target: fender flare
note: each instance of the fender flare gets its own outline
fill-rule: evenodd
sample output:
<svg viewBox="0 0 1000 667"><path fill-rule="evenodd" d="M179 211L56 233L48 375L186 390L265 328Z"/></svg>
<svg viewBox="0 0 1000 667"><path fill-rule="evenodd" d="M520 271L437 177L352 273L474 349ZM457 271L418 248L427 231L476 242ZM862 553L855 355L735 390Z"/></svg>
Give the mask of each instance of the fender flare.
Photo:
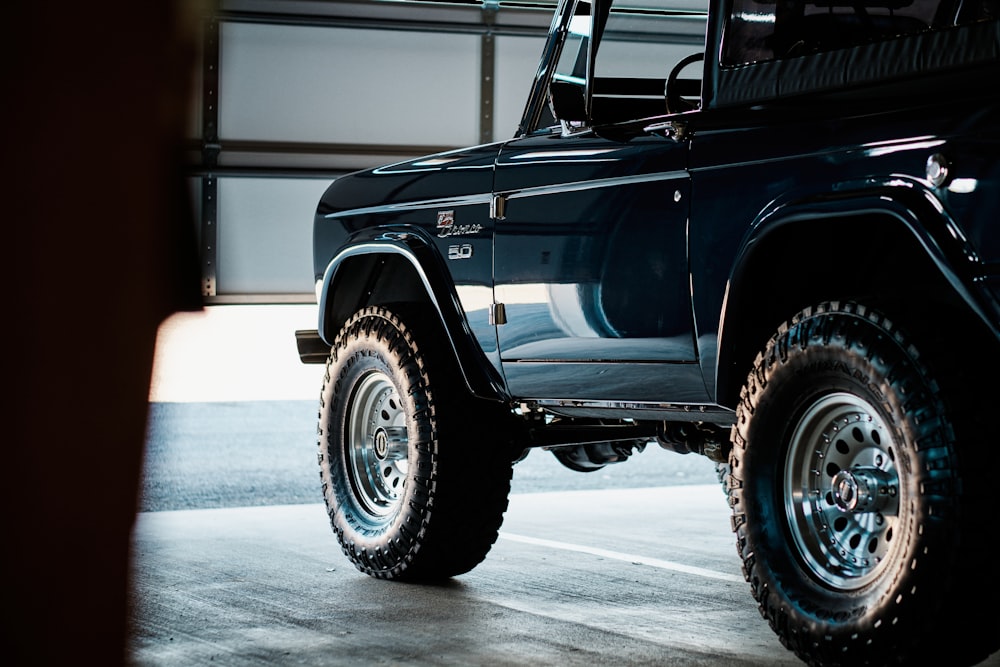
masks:
<svg viewBox="0 0 1000 667"><path fill-rule="evenodd" d="M999 339L1000 333L996 323L997 305L984 293L973 288L974 281L982 272L982 265L971 244L934 195L919 184L901 180L888 182L845 185L836 191L797 199L791 197L774 200L757 217L748 230L735 255L723 297L718 327L716 367L705 371L714 372L714 392L718 400L723 401L733 381L732 357L738 357L732 340L739 335L738 316L732 313L741 309L748 296L742 291L741 275L747 272L770 235L789 226L812 221L877 215L894 220L912 236L944 281L977 318Z"/></svg>
<svg viewBox="0 0 1000 667"><path fill-rule="evenodd" d="M353 303L345 310L336 303L337 295L336 287L343 267L349 260L362 257L374 258L390 256L404 260L415 273L447 338L467 387L473 395L489 400L507 402L510 398L500 374L490 362L476 340L453 285L448 278L437 250L418 234L410 231L382 231L367 238L355 238L332 258L325 269L321 284L317 289L317 300L319 316L318 331L320 338L329 345L337 334L344 319L365 304ZM346 313L339 317L332 315L338 312Z"/></svg>

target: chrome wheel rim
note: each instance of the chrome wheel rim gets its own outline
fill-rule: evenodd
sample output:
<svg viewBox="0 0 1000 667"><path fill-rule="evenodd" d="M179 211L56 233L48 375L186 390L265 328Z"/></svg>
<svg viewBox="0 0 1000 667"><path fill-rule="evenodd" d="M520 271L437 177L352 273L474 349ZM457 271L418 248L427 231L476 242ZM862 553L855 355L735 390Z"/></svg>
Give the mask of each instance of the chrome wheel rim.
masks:
<svg viewBox="0 0 1000 667"><path fill-rule="evenodd" d="M833 393L819 399L804 413L793 431L785 463L784 486L784 510L793 542L804 565L812 575L824 584L838 590L855 590L868 584L879 576L900 540L895 539L899 524L900 486L892 433L873 405L850 393Z"/></svg>
<svg viewBox="0 0 1000 667"><path fill-rule="evenodd" d="M349 476L359 508L376 524L387 523L400 505L408 468L408 443L404 409L394 386L386 374L375 371L364 376L356 387L347 421L345 452Z"/></svg>

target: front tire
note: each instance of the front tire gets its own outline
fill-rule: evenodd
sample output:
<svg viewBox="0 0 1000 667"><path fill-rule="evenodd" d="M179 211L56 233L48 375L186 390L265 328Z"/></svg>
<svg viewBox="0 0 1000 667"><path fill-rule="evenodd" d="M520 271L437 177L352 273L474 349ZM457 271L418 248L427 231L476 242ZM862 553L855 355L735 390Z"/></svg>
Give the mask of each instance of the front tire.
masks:
<svg viewBox="0 0 1000 667"><path fill-rule="evenodd" d="M733 434L729 496L744 572L761 612L783 644L810 665L903 664L970 664L983 658L996 639L985 634L996 614L975 619L972 563L981 562L987 546L983 528L963 523L963 484L972 489L976 475L958 462L955 431L941 388L915 348L891 321L859 304L827 303L802 312L781 328L757 358L742 393Z"/></svg>
<svg viewBox="0 0 1000 667"><path fill-rule="evenodd" d="M510 488L512 457L501 437L501 424L483 424L496 414L464 392L453 361L428 328L419 333L388 309L372 307L362 310L347 321L332 346L322 393L319 420L319 464L324 497L332 527L345 554L360 571L377 578L415 580L447 578L466 572L482 561L497 538Z"/></svg>

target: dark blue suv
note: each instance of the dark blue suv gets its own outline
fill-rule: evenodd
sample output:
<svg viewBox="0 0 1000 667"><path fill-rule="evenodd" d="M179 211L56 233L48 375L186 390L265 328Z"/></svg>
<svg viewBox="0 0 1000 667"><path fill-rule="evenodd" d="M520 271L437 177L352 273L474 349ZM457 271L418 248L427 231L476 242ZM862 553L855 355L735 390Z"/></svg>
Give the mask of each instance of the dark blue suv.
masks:
<svg viewBox="0 0 1000 667"><path fill-rule="evenodd" d="M347 557L363 572L386 579L429 579L463 574L485 558L502 525L513 464L532 448L546 448L571 469L585 472L623 461L649 444L710 457L719 468L746 577L762 614L786 646L809 664L972 664L997 649L1000 632L992 486L1000 451L990 415L1000 397L1000 24L997 0L710 0L708 14L670 9L655 0L560 0L520 125L511 139L363 171L335 180L318 205L313 236L319 327L296 333L303 362L328 364L319 420L319 460L329 519ZM693 17L707 25L704 48L680 49L670 27Z"/></svg>

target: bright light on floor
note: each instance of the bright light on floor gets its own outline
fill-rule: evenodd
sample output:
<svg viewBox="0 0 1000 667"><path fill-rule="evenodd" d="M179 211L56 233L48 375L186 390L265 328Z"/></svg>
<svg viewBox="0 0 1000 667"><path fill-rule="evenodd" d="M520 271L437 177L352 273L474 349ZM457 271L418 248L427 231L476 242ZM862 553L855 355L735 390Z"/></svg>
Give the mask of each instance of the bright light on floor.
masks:
<svg viewBox="0 0 1000 667"><path fill-rule="evenodd" d="M227 305L207 307L200 313L178 313L164 322L159 331L149 399L154 402L198 402L272 400L317 400L322 382L323 365L303 365L298 358L294 334L295 329L316 329L315 305Z"/></svg>

